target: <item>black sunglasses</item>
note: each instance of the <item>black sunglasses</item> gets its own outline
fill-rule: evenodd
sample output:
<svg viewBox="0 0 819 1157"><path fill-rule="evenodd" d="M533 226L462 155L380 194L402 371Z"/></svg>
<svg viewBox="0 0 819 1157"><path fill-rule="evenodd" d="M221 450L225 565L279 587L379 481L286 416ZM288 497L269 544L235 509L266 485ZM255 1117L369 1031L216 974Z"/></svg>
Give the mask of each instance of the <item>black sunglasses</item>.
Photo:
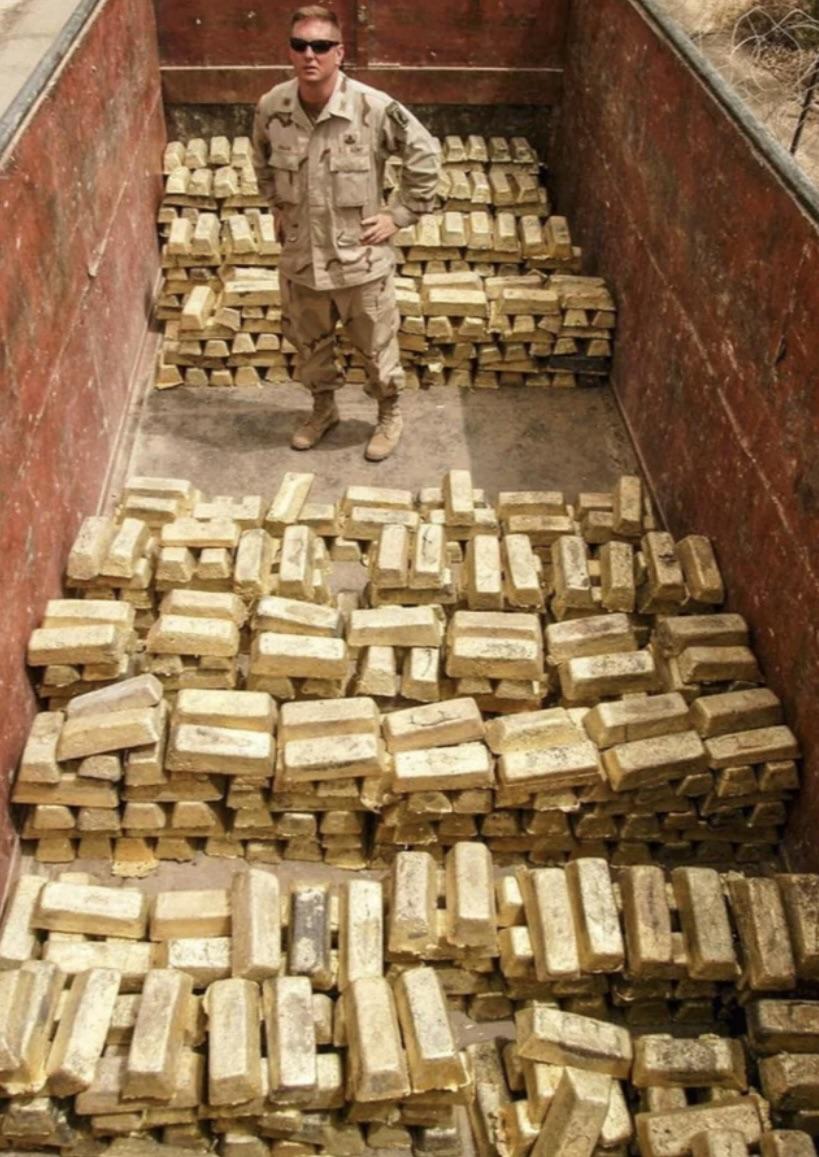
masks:
<svg viewBox="0 0 819 1157"><path fill-rule="evenodd" d="M333 47L338 46L341 42L337 40L320 39L312 40L307 40L297 37L291 37L289 41L290 48L297 53L305 53L309 47L317 55L323 55L329 52Z"/></svg>

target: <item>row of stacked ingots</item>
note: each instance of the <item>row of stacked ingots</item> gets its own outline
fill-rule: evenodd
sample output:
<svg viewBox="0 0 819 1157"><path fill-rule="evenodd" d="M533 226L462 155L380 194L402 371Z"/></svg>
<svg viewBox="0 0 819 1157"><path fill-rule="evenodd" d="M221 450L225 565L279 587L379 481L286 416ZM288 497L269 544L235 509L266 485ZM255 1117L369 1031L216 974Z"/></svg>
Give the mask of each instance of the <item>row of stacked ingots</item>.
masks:
<svg viewBox="0 0 819 1157"><path fill-rule="evenodd" d="M624 866L614 880L605 861L594 858L497 877L486 845L464 841L451 847L441 872L428 852L400 852L385 882L354 875L337 887L300 881L286 888L271 868L239 868L224 889L160 891L149 899L139 887L95 884L82 872L65 872L54 881L26 874L17 882L0 935L0 1148L84 1157L183 1157L216 1149L221 1157L282 1157L406 1153L422 1157L622 1157L631 1151L652 1157L810 1157L819 1128L818 876L746 877L703 867ZM456 1013L463 1008L482 1019L505 1016L503 1023L469 1027Z"/></svg>
<svg viewBox="0 0 819 1157"><path fill-rule="evenodd" d="M602 279L580 275L582 252L573 243L566 219L551 213L537 155L525 138L448 137L442 143L441 212L423 215L417 224L400 230L393 238L398 266L396 289L401 321L399 339L409 387L440 385L486 388L515 385L571 387L604 379L610 363L616 316L614 300ZM156 313L165 326L156 383L161 389L179 385L250 386L298 378L294 349L282 333L278 261L280 250L269 205L259 193L249 138L213 138L168 143L164 154L165 190L159 213L164 278ZM343 339L340 348L346 380L364 383L364 369L359 357ZM385 175L385 196L398 184L400 161L389 161Z"/></svg>
<svg viewBox="0 0 819 1157"><path fill-rule="evenodd" d="M492 504L464 470L451 470L438 485L413 492L351 485L337 502L310 502L311 474L286 474L274 496L204 497L186 479L132 478L114 515L85 519L67 562L67 598L50 601L27 649L44 709L35 718L13 787L13 801L23 806L23 834L41 862L66 863L78 856L109 859L119 874L147 872L161 859L190 860L199 852L271 863L287 858L353 868L388 865L402 848L424 849L440 862L455 843L480 839L501 864L557 865L581 856L602 857L613 865L696 863L758 870L776 864L787 802L798 786L798 747L776 695L765 684L742 616L721 611L725 586L710 542L696 534L677 541L658 528L639 477L623 476L604 493L502 492Z"/></svg>

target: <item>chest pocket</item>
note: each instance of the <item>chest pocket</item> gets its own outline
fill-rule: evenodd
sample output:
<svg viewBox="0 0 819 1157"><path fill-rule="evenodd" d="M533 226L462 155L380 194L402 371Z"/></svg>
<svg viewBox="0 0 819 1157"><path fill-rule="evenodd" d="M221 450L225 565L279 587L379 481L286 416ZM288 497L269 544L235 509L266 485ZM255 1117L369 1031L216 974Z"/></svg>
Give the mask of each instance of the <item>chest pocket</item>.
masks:
<svg viewBox="0 0 819 1157"><path fill-rule="evenodd" d="M372 164L370 156L365 152L338 151L330 156L330 169L333 176L333 197L335 205L339 207L359 207L367 204Z"/></svg>
<svg viewBox="0 0 819 1157"><path fill-rule="evenodd" d="M270 156L270 166L274 173L276 198L279 203L294 204L300 200L300 189L299 174L300 158L295 152L273 147Z"/></svg>

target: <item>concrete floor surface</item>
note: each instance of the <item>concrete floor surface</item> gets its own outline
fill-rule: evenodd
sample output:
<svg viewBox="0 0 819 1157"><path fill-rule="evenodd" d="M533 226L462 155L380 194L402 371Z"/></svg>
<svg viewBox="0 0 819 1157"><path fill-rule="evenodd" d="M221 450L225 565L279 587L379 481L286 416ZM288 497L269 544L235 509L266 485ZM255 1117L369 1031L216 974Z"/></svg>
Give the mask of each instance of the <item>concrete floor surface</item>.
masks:
<svg viewBox="0 0 819 1157"><path fill-rule="evenodd" d="M363 459L363 450L374 423L376 405L357 387L350 386L338 393L342 421L313 451L299 452L289 449L291 431L310 405L304 389L292 384L252 389L178 387L167 391L148 391L140 414L127 473L189 477L206 495L272 494L285 471L312 471L317 473L311 499L331 501L351 483L411 488L438 484L445 470L464 467L472 470L474 485L485 488L490 499L505 489L563 489L571 502L578 490L608 490L619 474L636 472L637 461L611 391L606 387L566 390L514 388L466 391L443 387L404 393L405 434L393 457L377 465Z"/></svg>

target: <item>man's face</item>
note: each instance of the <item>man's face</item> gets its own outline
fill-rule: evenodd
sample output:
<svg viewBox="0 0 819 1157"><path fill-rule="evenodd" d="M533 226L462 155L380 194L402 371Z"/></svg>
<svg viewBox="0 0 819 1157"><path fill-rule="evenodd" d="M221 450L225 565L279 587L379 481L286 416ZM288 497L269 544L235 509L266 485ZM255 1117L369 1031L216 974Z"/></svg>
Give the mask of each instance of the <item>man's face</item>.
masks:
<svg viewBox="0 0 819 1157"><path fill-rule="evenodd" d="M290 37L308 41L339 41L339 44L323 54L319 54L309 47L303 52L296 52L293 48L289 48L289 58L299 81L304 81L312 85L320 83L334 76L339 70L344 54L343 48L340 43L340 33L334 26L323 21L310 19L296 24L291 30Z"/></svg>

